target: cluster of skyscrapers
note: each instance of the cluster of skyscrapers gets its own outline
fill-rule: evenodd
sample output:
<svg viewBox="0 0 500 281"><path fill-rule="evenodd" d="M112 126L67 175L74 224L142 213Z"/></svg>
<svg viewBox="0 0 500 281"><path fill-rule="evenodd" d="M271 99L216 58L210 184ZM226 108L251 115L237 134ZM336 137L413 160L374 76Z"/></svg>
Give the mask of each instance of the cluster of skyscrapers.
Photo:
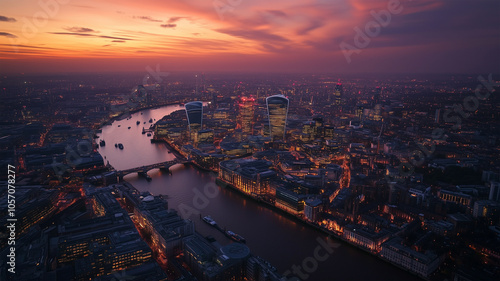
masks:
<svg viewBox="0 0 500 281"><path fill-rule="evenodd" d="M285 140L289 103L288 98L283 95L274 95L266 98L266 103L268 122L266 130L272 140ZM238 127L242 130L242 132L249 135L253 134L255 99L251 97L242 97L239 103ZM197 132L202 129L203 121L203 103L199 101L195 101L184 104L190 133Z"/></svg>
<svg viewBox="0 0 500 281"><path fill-rule="evenodd" d="M217 185L231 187L262 203L415 274L430 280L497 280L500 243L500 187L497 124L487 120L500 120L497 96L493 95L455 129L450 115L452 104L461 103L464 94L475 94L469 78L452 81L387 80L359 79L342 83L331 77L317 76L308 79L302 77L263 81L236 79L232 88L227 77L212 80L213 85L193 91L191 81L157 86L151 91L151 85L138 86L125 98L122 89L109 90L109 79L100 87L94 80L84 84L79 78L56 87L42 83L38 91L26 78L20 86L5 85L4 90L12 102L6 101L12 109L25 104L22 110L5 111L0 144L4 165L16 165L16 239L18 280L119 280L115 273L144 280L181 280L192 276L201 280L276 280L280 278L272 266L249 253L249 248L241 244L221 245L211 237L197 234L193 223L170 209L164 197L147 194L117 183L124 178L112 167L114 160L105 165L105 142L96 143L89 128L103 128L115 118L122 120L131 112L165 104L185 103L184 109L171 112L149 128L155 134L151 141L164 141L176 158L205 170L218 172ZM401 162L414 156L415 144L425 156L422 163L406 173ZM269 236L259 242L253 233L230 226L253 243L282 242ZM331 275L320 267L310 278L330 279ZM0 204L4 210L8 209L8 193L4 190ZM283 252L278 252L269 259L279 267ZM9 214L4 212L0 224L9 225ZM442 129L444 138L429 139ZM128 145L126 151L110 149L121 153L136 153ZM89 150L82 151L81 143L89 143ZM0 270L0 280L6 279L5 270ZM237 212L233 204L225 212ZM6 239L0 248L9 250ZM161 171L159 181L169 177ZM301 232L296 243L305 241ZM192 101L194 91L199 101Z"/></svg>

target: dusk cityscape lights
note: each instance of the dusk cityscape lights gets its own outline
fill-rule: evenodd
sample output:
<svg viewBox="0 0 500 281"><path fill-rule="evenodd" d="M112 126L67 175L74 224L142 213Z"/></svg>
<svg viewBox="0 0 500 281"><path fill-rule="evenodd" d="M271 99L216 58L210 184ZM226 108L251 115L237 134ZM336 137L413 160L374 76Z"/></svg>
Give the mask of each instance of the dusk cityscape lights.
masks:
<svg viewBox="0 0 500 281"><path fill-rule="evenodd" d="M101 1L23 0L0 3L0 161L5 168L0 177L0 280L110 281L133 280L265 281L348 280L500 280L500 16L500 2L489 0L435 1L431 0L245 1L156 1Z"/></svg>

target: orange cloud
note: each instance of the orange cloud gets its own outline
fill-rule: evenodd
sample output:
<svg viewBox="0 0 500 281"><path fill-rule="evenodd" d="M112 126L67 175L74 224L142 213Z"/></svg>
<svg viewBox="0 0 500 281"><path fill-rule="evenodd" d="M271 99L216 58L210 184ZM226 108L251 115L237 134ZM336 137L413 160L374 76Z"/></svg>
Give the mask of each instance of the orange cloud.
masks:
<svg viewBox="0 0 500 281"><path fill-rule="evenodd" d="M463 0L460 6L435 0L401 1L402 12L392 17L389 25L382 30L358 56L353 65L347 64L339 47L340 42L349 42L353 41L355 27L364 28L366 23L373 20L371 12L386 9L390 0L331 0L221 1L180 0L176 1L153 0L133 1L129 0L87 1L85 6L71 4L61 5L44 19L32 16L45 11L41 6L27 5L28 1L21 0L6 3L0 18L0 58L9 62L18 61L17 70L28 65L30 61L37 65L41 62L64 68L60 61L88 59L84 65L91 63L98 65L105 60L112 62L105 67L120 69L124 63L136 68L140 60L167 60L170 65L180 68L234 68L237 61L242 68L263 67L287 70L291 68L334 70L376 69L375 65L382 61L396 69L409 68L399 63L406 53L431 57L443 53L441 48L455 48L449 55L479 57L469 53L476 46L476 52L485 53L499 47L499 43L490 38L498 38L499 21L492 11L500 5L494 0L479 4L475 1ZM434 62L426 62L430 66L434 67ZM498 58L497 51L492 58Z"/></svg>

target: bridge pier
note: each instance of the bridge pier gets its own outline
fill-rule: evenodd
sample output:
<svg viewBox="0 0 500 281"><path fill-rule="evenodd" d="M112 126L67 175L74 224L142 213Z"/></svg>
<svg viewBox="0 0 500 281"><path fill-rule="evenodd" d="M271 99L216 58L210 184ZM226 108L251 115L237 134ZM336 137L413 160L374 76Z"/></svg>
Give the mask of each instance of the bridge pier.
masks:
<svg viewBox="0 0 500 281"><path fill-rule="evenodd" d="M164 166L159 168L160 170L169 174L173 174L172 173L170 169L170 166Z"/></svg>
<svg viewBox="0 0 500 281"><path fill-rule="evenodd" d="M140 171L136 172L139 174L137 175L144 178L148 181L151 181L152 180L150 176L147 174L147 170L142 170L144 171Z"/></svg>

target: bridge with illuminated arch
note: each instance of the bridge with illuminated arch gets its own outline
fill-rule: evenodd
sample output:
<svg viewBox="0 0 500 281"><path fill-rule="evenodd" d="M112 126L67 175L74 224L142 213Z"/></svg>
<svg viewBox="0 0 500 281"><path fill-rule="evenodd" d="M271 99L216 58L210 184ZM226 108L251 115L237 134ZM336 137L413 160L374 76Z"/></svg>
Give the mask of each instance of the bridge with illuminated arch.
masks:
<svg viewBox="0 0 500 281"><path fill-rule="evenodd" d="M173 165L181 164L185 165L190 163L190 161L188 160L174 159L174 160L147 165L123 170L116 171L118 177L119 177L120 181L123 180L123 177L129 174L134 173L142 173L146 174L150 170L159 168L160 170L169 171L170 167L175 166Z"/></svg>

